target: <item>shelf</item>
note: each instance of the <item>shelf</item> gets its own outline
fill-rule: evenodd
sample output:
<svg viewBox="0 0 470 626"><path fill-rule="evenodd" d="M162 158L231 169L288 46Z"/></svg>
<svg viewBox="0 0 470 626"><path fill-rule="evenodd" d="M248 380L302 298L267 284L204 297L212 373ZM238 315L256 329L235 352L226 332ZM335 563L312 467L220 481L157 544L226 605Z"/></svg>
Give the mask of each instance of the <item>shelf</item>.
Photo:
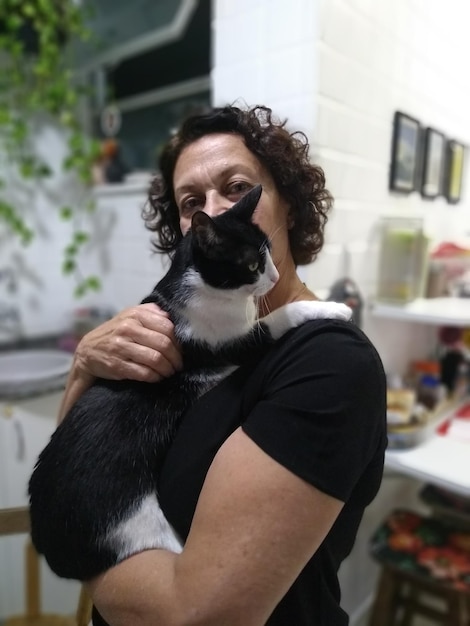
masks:
<svg viewBox="0 0 470 626"><path fill-rule="evenodd" d="M372 314L377 317L402 321L415 322L433 325L442 325L462 327L470 327L470 299L462 298L443 297L441 298L433 298L427 299L421 298L402 305L378 302L374 302L371 307Z"/></svg>

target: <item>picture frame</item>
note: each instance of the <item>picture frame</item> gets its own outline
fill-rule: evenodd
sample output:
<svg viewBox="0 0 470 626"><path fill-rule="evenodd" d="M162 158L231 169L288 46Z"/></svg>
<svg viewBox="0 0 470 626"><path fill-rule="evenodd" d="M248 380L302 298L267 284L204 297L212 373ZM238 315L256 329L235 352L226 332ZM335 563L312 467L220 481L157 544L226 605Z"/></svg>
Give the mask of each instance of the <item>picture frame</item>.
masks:
<svg viewBox="0 0 470 626"><path fill-rule="evenodd" d="M465 151L465 146L457 140L449 139L446 145L446 168L445 175L444 194L447 200L451 204L455 204L459 202L461 198L463 171Z"/></svg>
<svg viewBox="0 0 470 626"><path fill-rule="evenodd" d="M396 111L394 116L391 161L389 186L390 190L402 193L410 193L416 190L417 186L421 132L421 126L418 120L400 111Z"/></svg>
<svg viewBox="0 0 470 626"><path fill-rule="evenodd" d="M421 194L424 198L433 199L442 195L446 156L446 139L443 133L431 127L427 127L424 132L423 147L423 156L421 186Z"/></svg>

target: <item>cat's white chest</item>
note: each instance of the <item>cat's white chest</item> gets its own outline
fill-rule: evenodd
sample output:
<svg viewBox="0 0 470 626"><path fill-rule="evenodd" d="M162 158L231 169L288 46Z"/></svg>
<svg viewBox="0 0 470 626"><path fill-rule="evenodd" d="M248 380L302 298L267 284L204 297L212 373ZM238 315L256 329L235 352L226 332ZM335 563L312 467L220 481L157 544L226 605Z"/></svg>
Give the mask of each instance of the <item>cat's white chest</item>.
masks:
<svg viewBox="0 0 470 626"><path fill-rule="evenodd" d="M226 342L232 339L245 335L250 329L254 320L254 315L244 305L242 309L236 304L218 303L214 301L209 305L203 304L201 300L201 304L195 303L187 310L188 328L188 335L195 340L205 341L211 345L216 345L221 342Z"/></svg>
<svg viewBox="0 0 470 626"><path fill-rule="evenodd" d="M219 343L229 341L245 335L251 330L256 318L256 308L253 297L249 297L245 294L239 294L236 290L224 292L213 290L202 284L196 274L192 279L193 292L186 305L184 313L186 324L180 330L185 340L203 341L215 346Z"/></svg>

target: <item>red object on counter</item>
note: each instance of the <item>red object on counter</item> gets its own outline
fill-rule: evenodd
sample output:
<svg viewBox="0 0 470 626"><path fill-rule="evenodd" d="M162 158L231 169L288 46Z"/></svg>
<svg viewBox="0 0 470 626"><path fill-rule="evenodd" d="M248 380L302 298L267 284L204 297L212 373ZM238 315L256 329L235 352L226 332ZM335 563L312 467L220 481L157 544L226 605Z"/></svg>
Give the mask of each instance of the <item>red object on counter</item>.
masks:
<svg viewBox="0 0 470 626"><path fill-rule="evenodd" d="M452 434L448 431L454 430L451 428L457 425L460 431L464 430L468 432L468 440L466 435L464 439L470 441L470 401L462 406L453 414L441 424L437 429L437 433L442 436Z"/></svg>
<svg viewBox="0 0 470 626"><path fill-rule="evenodd" d="M469 249L451 242L444 242L439 244L435 250L431 254L431 258L445 258L459 256L464 256L470 253Z"/></svg>

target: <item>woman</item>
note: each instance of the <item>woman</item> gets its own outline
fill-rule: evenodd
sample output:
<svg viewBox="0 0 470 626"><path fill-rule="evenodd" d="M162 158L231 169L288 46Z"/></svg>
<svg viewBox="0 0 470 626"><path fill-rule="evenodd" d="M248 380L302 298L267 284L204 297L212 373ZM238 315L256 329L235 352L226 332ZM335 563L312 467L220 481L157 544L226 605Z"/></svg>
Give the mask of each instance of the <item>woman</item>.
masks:
<svg viewBox="0 0 470 626"><path fill-rule="evenodd" d="M181 555L155 549L133 556L92 581L89 586L98 611L111 626L181 625L252 626L343 626L349 621L341 607L337 576L338 567L351 550L364 509L375 496L381 482L385 444L385 380L380 358L364 334L351 323L329 320L311 321L279 341L261 361L240 369L206 394L185 415L165 462L159 487L159 498L166 516L186 542ZM226 107L188 120L163 151L160 163L161 176L152 185L147 223L158 235L157 248L170 253L188 228L193 211L202 210L213 216L228 209L255 184L262 183L263 193L253 219L270 235L280 280L260 304L261 315L293 300L317 299L298 277L296 267L315 258L323 245L323 231L332 198L325 189L323 171L308 161L308 143L302 134L290 134L265 106L244 111L234 107ZM83 338L78 348L61 410L62 416L96 376L157 381L181 367L182 362L169 317L151 304L129 308ZM105 623L96 613L95 624Z"/></svg>

